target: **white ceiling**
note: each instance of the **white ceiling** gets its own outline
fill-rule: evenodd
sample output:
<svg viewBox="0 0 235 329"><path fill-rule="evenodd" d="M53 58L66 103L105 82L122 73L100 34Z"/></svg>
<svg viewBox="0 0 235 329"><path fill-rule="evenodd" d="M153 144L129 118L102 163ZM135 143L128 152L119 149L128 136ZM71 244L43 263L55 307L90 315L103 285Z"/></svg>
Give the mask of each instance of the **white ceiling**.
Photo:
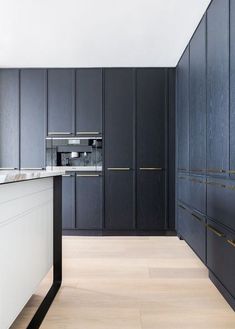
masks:
<svg viewBox="0 0 235 329"><path fill-rule="evenodd" d="M211 0L0 0L0 67L95 67L156 66L175 67L182 53L208 5Z"/></svg>

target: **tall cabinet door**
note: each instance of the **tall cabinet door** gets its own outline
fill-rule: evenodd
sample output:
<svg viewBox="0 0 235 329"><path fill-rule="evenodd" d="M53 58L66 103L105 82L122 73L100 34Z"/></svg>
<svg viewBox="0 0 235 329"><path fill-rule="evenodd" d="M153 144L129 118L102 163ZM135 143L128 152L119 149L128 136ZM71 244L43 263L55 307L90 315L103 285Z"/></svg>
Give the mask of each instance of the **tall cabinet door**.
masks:
<svg viewBox="0 0 235 329"><path fill-rule="evenodd" d="M177 67L177 144L178 156L177 154L178 159L177 170L189 171L189 47L187 47Z"/></svg>
<svg viewBox="0 0 235 329"><path fill-rule="evenodd" d="M193 172L205 172L206 166L206 17L204 17L200 24L191 41L190 46L190 170Z"/></svg>
<svg viewBox="0 0 235 329"><path fill-rule="evenodd" d="M229 168L229 0L214 0L208 10L207 17L207 102L207 168L208 172L220 172Z"/></svg>
<svg viewBox="0 0 235 329"><path fill-rule="evenodd" d="M45 148L46 126L46 116L47 94L47 77L46 70L42 69L25 69L21 70L20 79L20 110L21 129L20 136L20 152L21 150L20 159L21 168L45 168Z"/></svg>
<svg viewBox="0 0 235 329"><path fill-rule="evenodd" d="M76 175L76 229L97 230L102 229L103 219L102 212L103 214L102 207L103 202L102 193L102 183L103 177L99 174L90 174L80 173Z"/></svg>
<svg viewBox="0 0 235 329"><path fill-rule="evenodd" d="M89 69L78 69L76 72L76 134L81 135L87 134L88 135L100 135L102 132L102 69L95 68Z"/></svg>
<svg viewBox="0 0 235 329"><path fill-rule="evenodd" d="M104 131L105 139L105 229L114 229L119 230L126 229L126 230L135 228L135 191L134 187L135 179L134 169L135 163L134 159L135 117L134 101L135 97L134 87L135 89L134 73L134 69L105 69L105 127Z"/></svg>
<svg viewBox="0 0 235 329"><path fill-rule="evenodd" d="M75 229L75 174L71 173L72 174L67 174L63 175L62 180L62 225L64 230L69 229Z"/></svg>
<svg viewBox="0 0 235 329"><path fill-rule="evenodd" d="M165 185L166 165L165 158L167 153L166 144L166 131L167 115L166 96L167 74L166 69L137 69L137 159L137 229L163 229L165 226Z"/></svg>
<svg viewBox="0 0 235 329"><path fill-rule="evenodd" d="M48 72L48 135L73 135L75 132L75 70L71 69L49 69Z"/></svg>
<svg viewBox="0 0 235 329"><path fill-rule="evenodd" d="M19 168L19 70L13 69L1 69L0 72L0 168L8 168L10 169Z"/></svg>
<svg viewBox="0 0 235 329"><path fill-rule="evenodd" d="M235 170L235 41L234 43L235 37L235 1L233 0L234 1L230 1L230 170L232 170L234 176Z"/></svg>

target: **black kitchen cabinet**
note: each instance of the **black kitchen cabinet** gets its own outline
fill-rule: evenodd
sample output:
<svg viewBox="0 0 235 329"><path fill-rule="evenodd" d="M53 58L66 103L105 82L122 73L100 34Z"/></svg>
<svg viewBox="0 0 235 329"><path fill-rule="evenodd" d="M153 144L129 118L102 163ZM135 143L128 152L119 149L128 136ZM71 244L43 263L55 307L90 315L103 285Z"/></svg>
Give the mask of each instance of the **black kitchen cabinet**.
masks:
<svg viewBox="0 0 235 329"><path fill-rule="evenodd" d="M62 180L62 225L64 230L69 229L75 229L75 174L71 173L72 174L67 174L63 175Z"/></svg>
<svg viewBox="0 0 235 329"><path fill-rule="evenodd" d="M75 69L49 69L48 72L48 135L73 135L75 132Z"/></svg>
<svg viewBox="0 0 235 329"><path fill-rule="evenodd" d="M234 1L230 1L230 168L233 172L233 177L235 173L235 41L234 43L235 37L235 1L233 0Z"/></svg>
<svg viewBox="0 0 235 329"><path fill-rule="evenodd" d="M166 214L165 207L166 203L165 196L166 191L165 190L166 185L165 180L165 173L156 171L144 170L139 170L137 176L137 229L144 230L162 230L167 229L166 224Z"/></svg>
<svg viewBox="0 0 235 329"><path fill-rule="evenodd" d="M222 284L227 290L231 297L230 297L235 308L235 301L234 303L235 293L235 286L234 282L235 272L235 259L234 255L235 249L235 234L224 228L218 224L212 221L208 221L207 236L207 265L210 270Z"/></svg>
<svg viewBox="0 0 235 329"><path fill-rule="evenodd" d="M177 136L178 162L177 166L178 170L189 171L189 47L187 47L177 67Z"/></svg>
<svg viewBox="0 0 235 329"><path fill-rule="evenodd" d="M134 171L130 170L120 171L111 170L107 170L105 178L105 229L110 230L131 230L135 229L135 176Z"/></svg>
<svg viewBox="0 0 235 329"><path fill-rule="evenodd" d="M207 167L208 173L220 172L222 170L229 170L229 0L214 0L211 4L207 13Z"/></svg>
<svg viewBox="0 0 235 329"><path fill-rule="evenodd" d="M137 228L145 230L158 229L166 229L165 214L166 201L165 197L166 177L165 170L167 169L165 161L167 152L166 146L167 126L167 108L166 104L167 88L167 73L165 69L137 69L136 78L137 91L136 94L137 118L137 208Z"/></svg>
<svg viewBox="0 0 235 329"><path fill-rule="evenodd" d="M39 168L41 169L45 167L45 148L46 126L46 117L47 95L47 74L45 69L22 69L20 75L20 146L20 162L21 168Z"/></svg>
<svg viewBox="0 0 235 329"><path fill-rule="evenodd" d="M190 136L189 140L190 146L190 171L195 172L201 172L205 173L206 165L206 17L204 17L201 22L191 41L190 46L190 98Z"/></svg>
<svg viewBox="0 0 235 329"><path fill-rule="evenodd" d="M184 206L178 206L179 229L178 230L180 234L191 247L194 250L204 263L206 262L206 234L205 221L205 217L195 212L187 210Z"/></svg>
<svg viewBox="0 0 235 329"><path fill-rule="evenodd" d="M167 89L166 91L167 81L167 73L165 69L137 69L136 77L137 91L136 99L137 113L137 168L146 168L156 167L165 168L166 141L165 137L167 132L166 125L167 112L166 101Z"/></svg>
<svg viewBox="0 0 235 329"><path fill-rule="evenodd" d="M207 180L207 215L211 218L216 220L220 223L235 231L235 223L234 219L235 207L235 184L234 180L220 179L211 178Z"/></svg>
<svg viewBox="0 0 235 329"><path fill-rule="evenodd" d="M19 168L19 69L1 69L0 72L0 168L11 168L9 169Z"/></svg>
<svg viewBox="0 0 235 329"><path fill-rule="evenodd" d="M101 174L91 173L77 173L76 178L76 228L90 230L90 229L97 230L102 229L103 221L103 212L102 208L103 202L103 194L102 190L103 180Z"/></svg>
<svg viewBox="0 0 235 329"><path fill-rule="evenodd" d="M98 135L102 134L102 69L95 68L89 69L77 69L76 72L76 135Z"/></svg>
<svg viewBox="0 0 235 329"><path fill-rule="evenodd" d="M105 113L105 131L104 135L105 141L105 168L114 167L134 168L134 151L135 129L135 111L134 107L135 97L135 90L134 69L105 69Z"/></svg>
<svg viewBox="0 0 235 329"><path fill-rule="evenodd" d="M205 213L206 209L206 180L204 177L196 176L183 175L181 174L178 178L178 199L182 202L188 205L193 209L194 209L203 213Z"/></svg>

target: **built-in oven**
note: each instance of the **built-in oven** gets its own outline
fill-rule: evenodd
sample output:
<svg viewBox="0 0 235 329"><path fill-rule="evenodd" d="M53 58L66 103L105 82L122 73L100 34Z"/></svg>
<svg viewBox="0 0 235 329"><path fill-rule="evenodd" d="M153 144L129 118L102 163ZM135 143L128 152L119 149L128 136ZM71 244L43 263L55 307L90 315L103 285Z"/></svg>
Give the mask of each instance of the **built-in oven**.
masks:
<svg viewBox="0 0 235 329"><path fill-rule="evenodd" d="M50 169L61 168L62 167L68 170L91 170L98 171L102 170L102 137L76 137L72 138L58 137L48 137L46 140L46 156L47 168Z"/></svg>

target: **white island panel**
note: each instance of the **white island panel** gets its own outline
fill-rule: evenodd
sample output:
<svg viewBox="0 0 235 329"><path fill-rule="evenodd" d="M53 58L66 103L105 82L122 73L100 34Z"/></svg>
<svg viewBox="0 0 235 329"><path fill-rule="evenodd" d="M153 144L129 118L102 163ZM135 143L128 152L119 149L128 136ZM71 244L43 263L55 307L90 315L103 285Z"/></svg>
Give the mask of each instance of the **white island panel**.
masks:
<svg viewBox="0 0 235 329"><path fill-rule="evenodd" d="M0 329L6 329L10 326L34 292L41 281L49 271L53 263L53 177L0 185Z"/></svg>

